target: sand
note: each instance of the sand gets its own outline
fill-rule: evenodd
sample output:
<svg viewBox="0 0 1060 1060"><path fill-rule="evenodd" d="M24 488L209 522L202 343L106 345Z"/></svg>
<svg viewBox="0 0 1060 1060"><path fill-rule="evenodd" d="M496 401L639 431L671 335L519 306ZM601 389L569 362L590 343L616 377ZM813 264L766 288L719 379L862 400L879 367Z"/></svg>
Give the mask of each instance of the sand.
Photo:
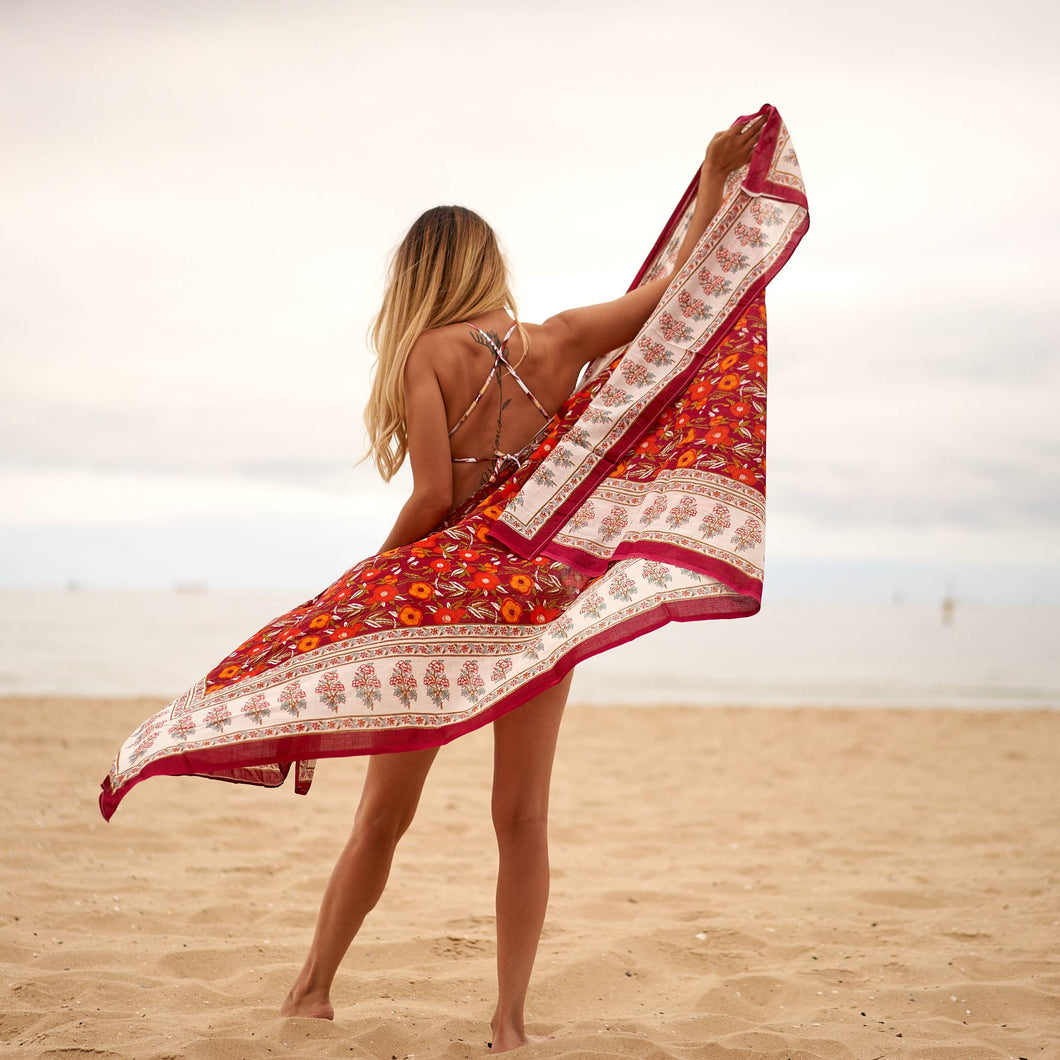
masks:
<svg viewBox="0 0 1060 1060"><path fill-rule="evenodd" d="M552 901L529 1002L529 1029L555 1038L512 1055L530 1058L702 1058L706 1060L962 1060L1060 1057L1060 913L1056 883L1060 813L1060 713L639 708L574 706L565 719L554 783ZM159 705L154 700L0 700L5 736L3 859L0 875L0 1056L245 1060L269 1057L483 1058L493 998L492 886L495 863L488 807L490 732L474 733L442 751L428 784L419 816L400 848L388 891L352 949L335 985L336 1022L278 1019L277 1008L304 954L325 880L348 828L365 764L357 759L323 761L309 797L187 778L150 780L131 794L108 826L97 814L97 787L121 738Z"/></svg>

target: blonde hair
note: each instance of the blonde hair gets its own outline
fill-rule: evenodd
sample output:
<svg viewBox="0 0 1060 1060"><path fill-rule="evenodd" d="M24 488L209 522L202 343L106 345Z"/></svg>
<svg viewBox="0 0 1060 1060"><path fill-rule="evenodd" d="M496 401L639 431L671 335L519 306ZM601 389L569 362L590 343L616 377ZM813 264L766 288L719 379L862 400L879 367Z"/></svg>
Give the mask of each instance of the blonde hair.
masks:
<svg viewBox="0 0 1060 1060"><path fill-rule="evenodd" d="M505 307L518 319L506 265L492 228L473 211L457 206L439 206L425 212L415 221L391 259L382 306L372 325L370 341L376 355L371 393L365 412L369 449L363 460L371 456L384 479L390 481L407 456L407 420L402 379L409 354L417 338L426 330L469 319ZM526 351L527 336L520 323L519 330Z"/></svg>

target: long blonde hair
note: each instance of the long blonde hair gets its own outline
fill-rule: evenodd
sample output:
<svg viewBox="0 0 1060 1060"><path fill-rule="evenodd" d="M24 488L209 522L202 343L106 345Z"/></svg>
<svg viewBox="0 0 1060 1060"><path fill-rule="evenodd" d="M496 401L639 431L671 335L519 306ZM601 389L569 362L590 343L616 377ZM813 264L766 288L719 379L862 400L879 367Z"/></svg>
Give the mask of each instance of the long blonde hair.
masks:
<svg viewBox="0 0 1060 1060"><path fill-rule="evenodd" d="M426 330L469 319L505 307L518 319L506 265L492 228L473 211L457 206L439 206L425 212L415 221L391 260L383 303L371 329L370 340L376 356L371 393L365 413L369 450L364 459L371 455L385 481L392 478L407 456L406 411L402 375L415 340ZM526 351L527 337L522 325L517 325Z"/></svg>

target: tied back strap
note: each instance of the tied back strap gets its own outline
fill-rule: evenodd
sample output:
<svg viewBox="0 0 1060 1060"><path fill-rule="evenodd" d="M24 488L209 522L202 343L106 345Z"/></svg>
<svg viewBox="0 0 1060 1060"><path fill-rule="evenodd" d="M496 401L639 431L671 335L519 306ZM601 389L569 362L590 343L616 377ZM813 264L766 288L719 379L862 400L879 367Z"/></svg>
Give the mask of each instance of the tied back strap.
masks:
<svg viewBox="0 0 1060 1060"><path fill-rule="evenodd" d="M501 349L495 352L498 361L504 365L511 376L520 388L546 420L550 420L551 416L543 407L537 398L530 390L518 374L513 366L504 355L503 344ZM505 340L511 335L512 331L510 330Z"/></svg>
<svg viewBox="0 0 1060 1060"><path fill-rule="evenodd" d="M552 418L519 376L515 368L505 355L505 346L518 325L514 323L504 337L499 346L490 335L474 325L470 325L494 353L494 363L486 379L468 409L449 432L449 437L464 423L483 397L491 382L496 378L502 365L506 368L519 387L547 421ZM521 462L519 456L495 448L491 456L477 457L451 457L451 462L471 464L493 462L493 467L488 481L496 481L509 463L513 471ZM501 410L498 408L498 441L499 439Z"/></svg>
<svg viewBox="0 0 1060 1060"><path fill-rule="evenodd" d="M496 375L499 363L509 364L502 354L503 348L516 328L514 323L505 335L500 347L496 345L489 335L473 325L469 325L484 338L494 354L494 363L482 386L464 413L457 422L448 432L448 436L452 437L468 418L477 406ZM461 462L468 462L464 458Z"/></svg>

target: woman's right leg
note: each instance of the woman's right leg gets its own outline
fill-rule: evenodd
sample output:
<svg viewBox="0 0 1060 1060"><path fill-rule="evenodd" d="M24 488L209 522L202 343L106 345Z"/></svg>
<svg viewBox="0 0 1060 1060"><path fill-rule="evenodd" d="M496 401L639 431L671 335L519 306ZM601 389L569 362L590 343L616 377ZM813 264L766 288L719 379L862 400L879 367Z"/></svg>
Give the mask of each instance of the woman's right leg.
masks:
<svg viewBox="0 0 1060 1060"><path fill-rule="evenodd" d="M368 912L375 906L386 884L397 842L412 822L427 774L439 749L433 748L421 751L376 755L371 758L350 838L335 865L319 911L315 934L307 959L281 1009L281 1015L332 1019L334 1014L329 995L331 984L341 961Z"/></svg>

